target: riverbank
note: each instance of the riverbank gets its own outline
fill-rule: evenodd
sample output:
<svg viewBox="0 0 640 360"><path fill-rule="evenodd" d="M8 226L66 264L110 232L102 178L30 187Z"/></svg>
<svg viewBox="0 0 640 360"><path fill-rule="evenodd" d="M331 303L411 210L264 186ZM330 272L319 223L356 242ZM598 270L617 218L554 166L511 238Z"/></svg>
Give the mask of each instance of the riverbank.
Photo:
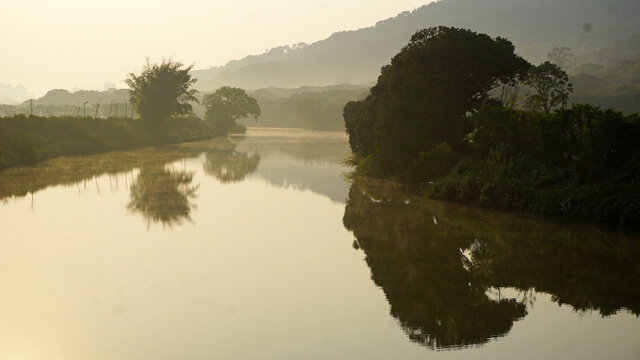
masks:
<svg viewBox="0 0 640 360"><path fill-rule="evenodd" d="M356 154L348 161L357 168L357 174L379 178L386 178L406 185L431 198L456 202L493 209L545 217L566 222L582 222L635 233L640 232L640 155L637 140L640 136L640 117L636 114L627 115L608 109L602 109L588 105L575 105L570 109L562 109L548 114L512 109L500 106L485 106L468 118L469 131L463 144L455 150L445 142L415 155L399 170L386 165L385 158L393 159L393 154L372 153L366 157Z"/></svg>
<svg viewBox="0 0 640 360"><path fill-rule="evenodd" d="M576 105L572 108L548 114L541 114L497 107L482 109L472 117L474 131L470 134L468 152L460 156L455 166L443 176L430 179L431 183L423 189L423 193L433 198L455 201L497 209L544 216L566 221L577 221L636 232L640 231L640 153L636 142L640 134L640 122L637 114L630 115L586 105ZM437 155L429 163L439 164L445 157Z"/></svg>
<svg viewBox="0 0 640 360"><path fill-rule="evenodd" d="M147 128L142 121L122 118L108 119L81 117L48 117L16 115L17 116L0 118L0 170L15 166L28 165L41 161L62 156L88 155L117 150L126 150L157 145L181 143L207 139L211 137L209 126L201 120L195 117L173 118L151 129Z"/></svg>

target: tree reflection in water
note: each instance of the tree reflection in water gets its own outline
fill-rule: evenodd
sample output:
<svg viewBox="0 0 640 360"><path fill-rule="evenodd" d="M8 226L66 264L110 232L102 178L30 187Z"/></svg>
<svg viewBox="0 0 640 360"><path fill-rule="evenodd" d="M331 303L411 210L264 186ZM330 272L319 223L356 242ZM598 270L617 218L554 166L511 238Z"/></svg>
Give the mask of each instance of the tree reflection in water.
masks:
<svg viewBox="0 0 640 360"><path fill-rule="evenodd" d="M236 151L236 143L227 142L216 149L205 152L205 161L203 167L206 174L213 176L222 183L228 183L239 182L243 180L250 174L256 170L260 161L260 155L256 152L250 154Z"/></svg>
<svg viewBox="0 0 640 360"><path fill-rule="evenodd" d="M535 298L534 291L550 293L558 304L568 304L581 311L595 310L606 316L624 308L636 314L640 313L640 267L636 261L640 253L638 240L594 230L546 223L505 214L467 208L410 195L392 183L354 178L343 218L344 226L355 234L354 248L363 250L374 281L384 292L391 308L391 315L398 319L403 329L412 340L435 349L446 349L484 344L492 338L506 336L515 321L526 317L527 307ZM500 288L515 288L527 295L518 299L505 299L500 296Z"/></svg>
<svg viewBox="0 0 640 360"><path fill-rule="evenodd" d="M151 222L161 223L165 226L183 225L186 221L191 221L191 211L196 207L194 201L197 196L198 185L191 185L194 174L186 172L166 169L164 163L144 164L130 188L130 201L126 207L133 213L140 213L147 221L149 226Z"/></svg>

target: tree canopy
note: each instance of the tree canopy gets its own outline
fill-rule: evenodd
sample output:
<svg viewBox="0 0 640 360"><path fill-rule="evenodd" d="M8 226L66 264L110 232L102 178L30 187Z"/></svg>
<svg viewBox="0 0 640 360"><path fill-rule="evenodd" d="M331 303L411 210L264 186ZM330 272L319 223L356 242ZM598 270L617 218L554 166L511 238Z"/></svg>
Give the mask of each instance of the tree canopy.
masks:
<svg viewBox="0 0 640 360"><path fill-rule="evenodd" d="M526 74L530 64L514 52L514 45L506 39L495 38L468 30L442 26L421 30L413 35L410 42L392 59L391 64L383 67L377 82L364 102L349 103L345 109L345 121L352 149L358 156L367 160L372 172L381 175L397 174L412 167L420 154L428 151L438 144L445 142L453 149L460 149L465 135L470 130L466 114L477 109L489 98L488 92L502 83L512 83Z"/></svg>
<svg viewBox="0 0 640 360"><path fill-rule="evenodd" d="M214 133L218 135L225 134L237 125L236 120L251 116L256 120L261 113L260 106L255 98L247 94L243 89L225 86L220 88L214 93L205 95L203 102L206 108L205 115L205 120L211 123Z"/></svg>
<svg viewBox="0 0 640 360"><path fill-rule="evenodd" d="M185 115L192 114L192 105L188 102L199 102L195 96L197 90L190 88L197 80L190 75L193 65L185 67L182 63L165 59L159 64L151 64L147 58L147 62L139 76L131 72L125 82L131 88L130 101L146 123L159 123L173 115Z"/></svg>
<svg viewBox="0 0 640 360"><path fill-rule="evenodd" d="M532 67L529 71L524 83L534 89L535 93L528 96L526 106L533 110L541 110L548 114L552 108L560 104L567 99L569 95L573 90L572 84L569 81L568 74L558 65L547 61L539 65Z"/></svg>

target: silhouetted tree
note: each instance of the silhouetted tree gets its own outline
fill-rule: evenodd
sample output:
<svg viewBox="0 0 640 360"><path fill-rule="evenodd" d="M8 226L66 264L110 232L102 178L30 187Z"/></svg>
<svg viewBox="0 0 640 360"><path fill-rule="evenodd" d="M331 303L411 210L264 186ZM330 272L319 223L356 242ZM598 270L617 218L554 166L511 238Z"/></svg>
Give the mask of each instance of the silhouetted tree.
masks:
<svg viewBox="0 0 640 360"><path fill-rule="evenodd" d="M149 124L162 122L172 115L185 115L192 114L192 107L189 102L198 102L195 96L197 90L190 88L197 80L190 75L193 65L185 67L182 63L165 59L159 64L151 64L147 58L147 62L139 76L131 72L125 82L131 88L130 101L143 120Z"/></svg>
<svg viewBox="0 0 640 360"><path fill-rule="evenodd" d="M222 135L226 134L237 125L235 120L252 116L255 120L260 115L261 110L256 99L246 93L243 89L230 87L222 87L212 94L205 95L203 102L206 107L205 120L211 123L215 135Z"/></svg>
<svg viewBox="0 0 640 360"><path fill-rule="evenodd" d="M367 168L378 175L393 175L409 170L422 152L426 152L444 141L453 149L460 150L465 135L470 129L466 114L479 108L488 98L488 91L504 83L512 83L516 78L524 76L531 64L514 53L514 45L504 38L495 38L468 30L448 27L436 27L419 31L413 35L410 42L392 60L391 64L383 67L377 83L359 108L351 102L345 110L345 121L354 152L363 159L367 159Z"/></svg>
<svg viewBox="0 0 640 360"><path fill-rule="evenodd" d="M524 83L531 87L535 90L535 94L528 96L525 106L530 109L540 111L541 109L545 113L549 113L551 109L564 101L566 102L569 95L573 90L572 85L569 81L567 73L559 66L548 61L543 63L530 69Z"/></svg>

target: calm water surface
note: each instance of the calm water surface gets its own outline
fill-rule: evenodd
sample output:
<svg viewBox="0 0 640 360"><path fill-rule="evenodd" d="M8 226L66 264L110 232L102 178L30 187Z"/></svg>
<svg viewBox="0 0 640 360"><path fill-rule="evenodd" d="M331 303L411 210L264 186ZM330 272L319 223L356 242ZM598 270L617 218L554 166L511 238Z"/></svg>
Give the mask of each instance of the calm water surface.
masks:
<svg viewBox="0 0 640 360"><path fill-rule="evenodd" d="M345 136L340 133L287 130L251 129L246 137L84 157L56 159L31 168L14 168L0 174L0 359L444 359L640 359L640 239L576 226L564 226L415 197L391 183L358 178L347 181L341 161L349 154Z"/></svg>

